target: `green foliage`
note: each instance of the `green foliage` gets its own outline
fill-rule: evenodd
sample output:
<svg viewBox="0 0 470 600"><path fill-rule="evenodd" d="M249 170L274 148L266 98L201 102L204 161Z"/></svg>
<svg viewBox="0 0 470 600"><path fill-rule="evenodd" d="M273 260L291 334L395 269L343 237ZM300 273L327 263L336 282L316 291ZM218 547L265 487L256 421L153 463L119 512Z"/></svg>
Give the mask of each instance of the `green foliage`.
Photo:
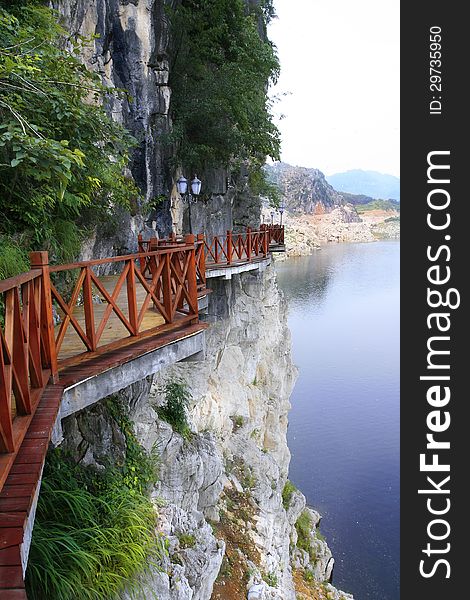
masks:
<svg viewBox="0 0 470 600"><path fill-rule="evenodd" d="M29 271L29 262L27 254L22 246L16 241L5 236L0 236L0 280L8 278L25 271Z"/></svg>
<svg viewBox="0 0 470 600"><path fill-rule="evenodd" d="M252 469L247 469L243 474L241 481L243 488L248 492L249 492L254 489L257 483L256 477L255 476L251 470Z"/></svg>
<svg viewBox="0 0 470 600"><path fill-rule="evenodd" d="M316 558L316 554L315 550L312 546L311 541L311 535L313 524L310 514L306 509L300 515L298 519L295 524L296 529L298 537L297 543L297 547L307 552L309 555L311 561L315 562Z"/></svg>
<svg viewBox="0 0 470 600"><path fill-rule="evenodd" d="M235 431L241 428L244 424L244 417L240 415L236 415L231 417L234 427L234 431Z"/></svg>
<svg viewBox="0 0 470 600"><path fill-rule="evenodd" d="M140 487L129 488L119 470L109 473L104 477L74 464L65 458L58 449L49 454L44 473L38 504L26 580L28 595L32 600L96 600L118 598L121 591L127 587L133 594L139 590L138 575L166 553L164 541L155 534L156 512L150 500L140 493Z"/></svg>
<svg viewBox="0 0 470 600"><path fill-rule="evenodd" d="M166 401L165 405L158 407L157 412L159 418L169 423L175 431L187 439L191 434L187 418L187 409L191 396L187 384L181 381L175 380L170 380L165 385L163 391Z"/></svg>
<svg viewBox="0 0 470 600"><path fill-rule="evenodd" d="M306 569L304 572L304 577L305 581L309 583L314 581L315 579L314 572L310 569Z"/></svg>
<svg viewBox="0 0 470 600"><path fill-rule="evenodd" d="M2 200L0 233L13 235L19 232L27 232L30 248L50 247L60 259L76 252L78 233L77 227L68 246L64 247L63 241L70 239L70 225L88 213L89 221L108 216L116 204L127 205L137 192L132 181L123 175L123 168L127 162L127 153L132 141L122 128L107 117L102 105L110 91L102 86L97 75L89 71L79 58L89 40L80 38L74 42L57 23L57 15L50 9L32 1L0 9L0 192Z"/></svg>
<svg viewBox="0 0 470 600"><path fill-rule="evenodd" d="M279 207L281 200L281 194L278 184L269 181L267 170L261 167L251 168L249 179L249 183L252 193L267 199L269 201L269 205L275 208Z"/></svg>
<svg viewBox="0 0 470 600"><path fill-rule="evenodd" d="M132 423L124 411L122 406L116 397L109 397L106 402L106 406L109 412L113 417L126 439L126 457L123 465L118 465L120 475L119 484L123 484L132 491L135 490L140 494L145 494L157 480L158 476L158 460L155 452L147 453L144 449L138 442L133 432Z"/></svg>
<svg viewBox="0 0 470 600"><path fill-rule="evenodd" d="M292 498L293 493L297 490L296 486L289 480L287 480L284 486L282 493L282 500L284 508L287 510L290 504L290 502Z"/></svg>
<svg viewBox="0 0 470 600"><path fill-rule="evenodd" d="M178 533L177 536L179 543L180 547L183 549L192 548L194 547L196 543L196 539L194 535L186 533Z"/></svg>
<svg viewBox="0 0 470 600"><path fill-rule="evenodd" d="M273 587L277 587L278 585L278 579L277 575L273 572L268 572L270 573L264 573L263 576L264 581L270 586Z"/></svg>
<svg viewBox="0 0 470 600"><path fill-rule="evenodd" d="M356 205L356 209L359 214L367 212L373 210L381 210L390 211L388 210L400 211L400 202L393 200L374 200L365 204L360 204Z"/></svg>
<svg viewBox="0 0 470 600"><path fill-rule="evenodd" d="M0 280L5 279L29 270L29 262L28 257L21 243L8 237L0 235ZM4 301L3 294L0 294L0 326L4 326Z"/></svg>
<svg viewBox="0 0 470 600"><path fill-rule="evenodd" d="M267 92L269 84L275 82L279 73L279 62L273 45L259 32L274 14L271 1L264 2L260 11L255 8L247 10L245 0L185 0L171 15L172 33L175 40L170 79L172 94L171 112L175 129L171 142L176 143L179 161L194 172L212 166L226 166L248 161L254 171L260 170L267 156L279 159L280 135L272 120L271 105Z"/></svg>

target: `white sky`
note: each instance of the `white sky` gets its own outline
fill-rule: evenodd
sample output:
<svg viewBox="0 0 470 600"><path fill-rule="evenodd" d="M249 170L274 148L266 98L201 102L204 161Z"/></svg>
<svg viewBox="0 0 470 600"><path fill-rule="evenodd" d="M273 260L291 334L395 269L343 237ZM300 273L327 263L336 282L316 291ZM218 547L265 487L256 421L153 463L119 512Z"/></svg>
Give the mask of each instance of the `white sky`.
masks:
<svg viewBox="0 0 470 600"><path fill-rule="evenodd" d="M269 25L269 37L277 46L283 72L273 94L289 93L274 106L275 113L286 115L278 124L282 134L282 160L295 165L318 168L327 174L353 169L374 170L399 176L399 0L274 0L278 17Z"/></svg>

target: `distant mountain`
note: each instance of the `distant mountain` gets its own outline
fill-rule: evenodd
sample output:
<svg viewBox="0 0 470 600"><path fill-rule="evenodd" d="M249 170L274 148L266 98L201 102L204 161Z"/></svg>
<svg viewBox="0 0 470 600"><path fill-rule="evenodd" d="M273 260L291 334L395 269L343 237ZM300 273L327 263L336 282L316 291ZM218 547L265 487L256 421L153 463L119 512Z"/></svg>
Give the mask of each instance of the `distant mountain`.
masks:
<svg viewBox="0 0 470 600"><path fill-rule="evenodd" d="M355 170L351 170L346 172L334 174L326 177L327 181L339 192L347 192L351 194L368 196L374 199L392 199L400 201L400 179L394 176L373 171Z"/></svg>
<svg viewBox="0 0 470 600"><path fill-rule="evenodd" d="M295 167L283 162L280 162L265 166L268 180L277 185L289 212L300 214L321 214L328 213L340 206L344 205L343 197L328 183L323 173L317 169L301 167Z"/></svg>

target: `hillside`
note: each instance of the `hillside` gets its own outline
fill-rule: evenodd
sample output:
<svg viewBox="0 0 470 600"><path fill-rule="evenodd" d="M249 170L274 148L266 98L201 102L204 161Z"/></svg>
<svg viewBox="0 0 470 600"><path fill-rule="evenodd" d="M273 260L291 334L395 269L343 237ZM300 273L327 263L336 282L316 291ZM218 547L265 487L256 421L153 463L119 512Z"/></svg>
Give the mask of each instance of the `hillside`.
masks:
<svg viewBox="0 0 470 600"><path fill-rule="evenodd" d="M324 174L318 169L294 166L281 162L265 166L268 180L277 186L289 212L296 214L325 214L344 204L344 198L328 182Z"/></svg>
<svg viewBox="0 0 470 600"><path fill-rule="evenodd" d="M353 194L369 196L374 199L394 199L400 201L400 179L394 176L373 171L368 171L356 169L344 172L326 176L326 180L337 190Z"/></svg>

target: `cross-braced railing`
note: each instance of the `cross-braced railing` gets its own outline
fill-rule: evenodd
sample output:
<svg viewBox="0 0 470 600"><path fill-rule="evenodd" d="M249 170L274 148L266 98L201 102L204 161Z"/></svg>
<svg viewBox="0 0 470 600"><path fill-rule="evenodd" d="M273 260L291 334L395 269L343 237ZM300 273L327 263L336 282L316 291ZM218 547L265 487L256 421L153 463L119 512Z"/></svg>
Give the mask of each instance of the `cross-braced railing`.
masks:
<svg viewBox="0 0 470 600"><path fill-rule="evenodd" d="M0 468L2 460L1 454L14 453L20 446L42 392L50 379L56 381L60 376L60 369L127 344L133 340L171 330L198 321L195 236L189 235L181 243L163 245L135 254L55 266L49 265L47 252L31 253L31 271L0 282ZM105 265L113 271L113 276L99 277L96 272ZM5 469L0 469L0 489L2 474Z"/></svg>
<svg viewBox="0 0 470 600"><path fill-rule="evenodd" d="M277 224L263 224L260 229L268 232L269 238L269 244L284 245L284 226Z"/></svg>
<svg viewBox="0 0 470 600"><path fill-rule="evenodd" d="M228 230L226 235L219 236L215 236L209 241L205 241L205 260L206 268L210 268L218 265L223 266L238 262L250 262L255 259L267 257L269 250L269 236L267 231L252 231L249 227L245 233L234 233Z"/></svg>

